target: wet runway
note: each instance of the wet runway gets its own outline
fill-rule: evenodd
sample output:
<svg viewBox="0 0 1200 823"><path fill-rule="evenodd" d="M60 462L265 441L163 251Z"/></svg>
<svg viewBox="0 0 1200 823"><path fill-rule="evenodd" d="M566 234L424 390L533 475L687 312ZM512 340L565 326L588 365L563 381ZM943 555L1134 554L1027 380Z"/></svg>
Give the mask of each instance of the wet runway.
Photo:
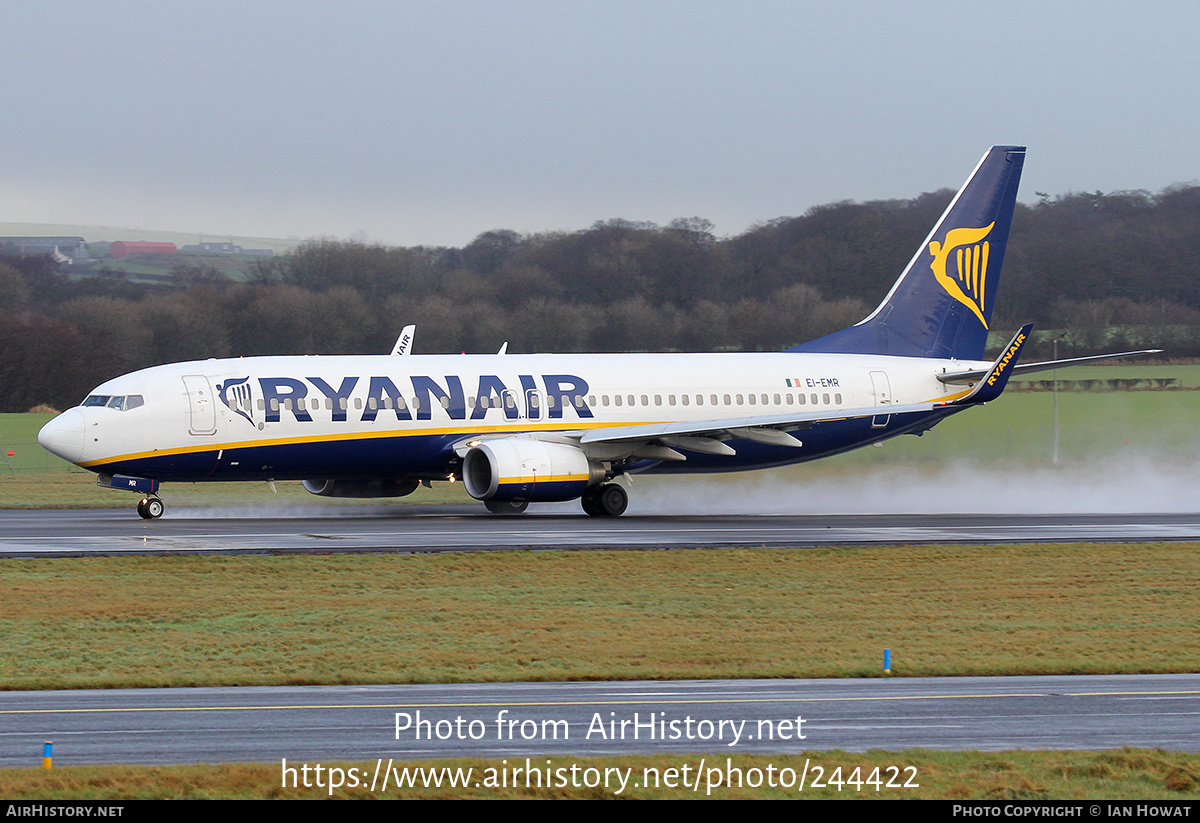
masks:
<svg viewBox="0 0 1200 823"><path fill-rule="evenodd" d="M590 518L562 508L510 517L489 516L474 506L358 506L339 508L272 508L269 517L254 509L174 509L158 521L143 521L129 510L0 511L0 557L150 554L287 554L357 552L404 552L762 547L766 548L931 543L1093 542L1200 541L1200 514L1077 514L1073 515L971 514L915 515L703 515Z"/></svg>

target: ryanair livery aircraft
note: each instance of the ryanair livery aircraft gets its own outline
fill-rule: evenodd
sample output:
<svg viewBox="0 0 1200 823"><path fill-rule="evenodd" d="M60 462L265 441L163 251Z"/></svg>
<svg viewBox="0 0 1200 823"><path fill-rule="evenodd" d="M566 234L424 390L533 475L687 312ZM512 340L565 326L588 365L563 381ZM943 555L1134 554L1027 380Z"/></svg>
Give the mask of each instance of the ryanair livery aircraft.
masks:
<svg viewBox="0 0 1200 823"><path fill-rule="evenodd" d="M413 333L402 334L396 356L259 357L179 363L147 369L110 380L41 429L38 440L49 451L100 475L98 484L141 493L138 511L145 519L162 516L159 481L298 480L313 494L340 497L403 496L432 481L460 480L493 513L519 513L531 502L580 499L587 515L616 516L625 511L631 474L738 471L818 459L904 434L921 434L954 413L999 397L1016 365L1031 328L1023 327L994 363L982 360L1025 152L1023 147L999 146L988 151L877 309L853 327L779 353L559 355L412 355L406 350ZM1033 371L1065 363L1025 365Z"/></svg>

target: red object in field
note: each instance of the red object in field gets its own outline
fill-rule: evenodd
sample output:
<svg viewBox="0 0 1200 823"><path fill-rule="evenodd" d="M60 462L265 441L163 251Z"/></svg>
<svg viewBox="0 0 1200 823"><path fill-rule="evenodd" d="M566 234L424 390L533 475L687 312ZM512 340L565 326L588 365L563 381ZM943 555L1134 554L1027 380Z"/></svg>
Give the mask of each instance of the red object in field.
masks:
<svg viewBox="0 0 1200 823"><path fill-rule="evenodd" d="M7 453L7 457L11 457L15 456L15 452L13 450L9 450Z"/></svg>
<svg viewBox="0 0 1200 823"><path fill-rule="evenodd" d="M177 248L174 243L164 242L138 241L115 241L110 246L109 253L111 257L117 258L136 253L177 253Z"/></svg>

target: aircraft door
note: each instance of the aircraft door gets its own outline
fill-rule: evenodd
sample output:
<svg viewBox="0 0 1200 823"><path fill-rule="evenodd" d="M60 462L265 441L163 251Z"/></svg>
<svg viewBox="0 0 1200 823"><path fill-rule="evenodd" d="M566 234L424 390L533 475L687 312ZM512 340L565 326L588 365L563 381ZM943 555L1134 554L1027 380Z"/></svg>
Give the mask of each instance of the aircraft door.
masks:
<svg viewBox="0 0 1200 823"><path fill-rule="evenodd" d="M890 405L892 401L890 382L886 373L882 371L871 371L870 375L875 397L875 405ZM872 419L872 428L885 428L889 423L890 415L875 415Z"/></svg>
<svg viewBox="0 0 1200 823"><path fill-rule="evenodd" d="M189 433L193 435L212 435L216 433L216 411L213 393L208 378L204 375L186 375L182 377L189 399Z"/></svg>

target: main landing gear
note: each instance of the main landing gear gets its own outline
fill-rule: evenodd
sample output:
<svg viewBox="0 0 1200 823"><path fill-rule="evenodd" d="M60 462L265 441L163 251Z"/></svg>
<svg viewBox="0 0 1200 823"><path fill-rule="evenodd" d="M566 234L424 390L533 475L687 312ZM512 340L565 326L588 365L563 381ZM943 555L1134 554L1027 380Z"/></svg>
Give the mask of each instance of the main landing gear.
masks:
<svg viewBox="0 0 1200 823"><path fill-rule="evenodd" d="M628 494L624 487L617 483L606 483L589 487L582 496L581 501L583 510L590 516L599 516L616 517L625 512L628 504Z"/></svg>
<svg viewBox="0 0 1200 823"><path fill-rule="evenodd" d="M137 506L137 513L144 519L156 519L161 517L165 509L163 502L158 496L147 496L140 500Z"/></svg>
<svg viewBox="0 0 1200 823"><path fill-rule="evenodd" d="M528 501L500 500L489 499L484 501L485 506L490 513L502 515L519 514L524 513L528 506Z"/></svg>

